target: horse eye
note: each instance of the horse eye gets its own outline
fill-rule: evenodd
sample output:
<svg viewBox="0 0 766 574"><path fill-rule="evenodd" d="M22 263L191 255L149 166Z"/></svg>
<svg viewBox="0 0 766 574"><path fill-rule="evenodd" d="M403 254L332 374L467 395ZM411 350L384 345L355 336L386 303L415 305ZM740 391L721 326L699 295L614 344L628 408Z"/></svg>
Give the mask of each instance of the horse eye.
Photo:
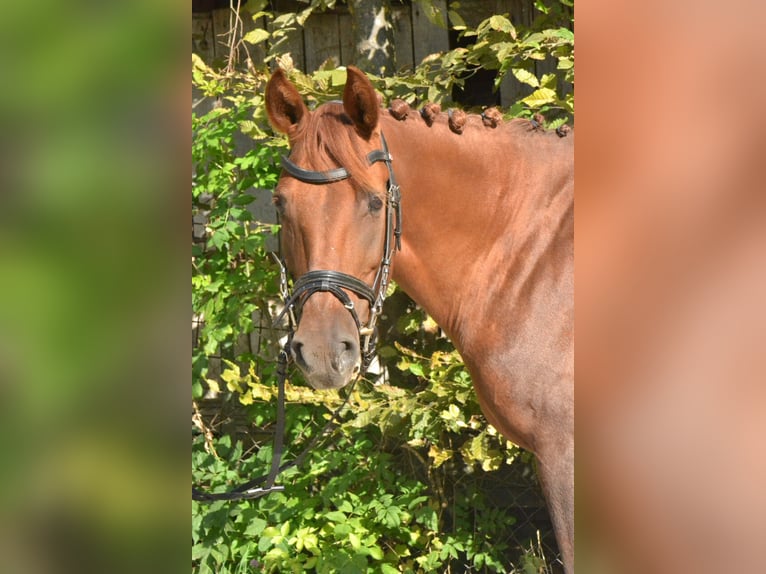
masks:
<svg viewBox="0 0 766 574"><path fill-rule="evenodd" d="M383 202L381 198L375 195L370 197L369 204L369 208L371 212L377 212L381 210L383 206Z"/></svg>

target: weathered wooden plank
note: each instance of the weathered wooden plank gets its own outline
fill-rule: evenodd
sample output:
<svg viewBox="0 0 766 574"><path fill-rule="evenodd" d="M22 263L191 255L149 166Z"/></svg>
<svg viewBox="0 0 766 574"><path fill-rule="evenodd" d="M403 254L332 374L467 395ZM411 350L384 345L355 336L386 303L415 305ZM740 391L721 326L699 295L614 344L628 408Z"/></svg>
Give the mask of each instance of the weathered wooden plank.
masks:
<svg viewBox="0 0 766 574"><path fill-rule="evenodd" d="M213 31L212 18L209 13L194 13L192 19L192 52L197 54L205 63L212 63L214 54L213 47Z"/></svg>
<svg viewBox="0 0 766 574"><path fill-rule="evenodd" d="M460 3L459 13L463 18L467 26L474 28L478 26L482 21L494 14L499 14L503 12L497 12L497 7L498 1L474 0L461 0Z"/></svg>
<svg viewBox="0 0 766 574"><path fill-rule="evenodd" d="M447 28L442 28L430 22L425 14L423 13L419 4L416 3L412 5L412 21L414 44L413 48L414 60L416 64L420 63L424 58L430 54L448 50L449 48L449 40ZM433 3L446 13L446 0L435 0Z"/></svg>
<svg viewBox="0 0 766 574"><path fill-rule="evenodd" d="M338 14L313 14L307 19L304 31L306 72L311 72L317 69L329 58L334 58L336 65L340 64L341 58Z"/></svg>
<svg viewBox="0 0 766 574"><path fill-rule="evenodd" d="M277 54L282 55L289 54L293 61L295 67L303 71L307 71L305 57L304 36L302 30L298 28L285 33L285 35L279 38L271 47ZM270 22L268 26L269 31L274 32L276 27Z"/></svg>
<svg viewBox="0 0 766 574"><path fill-rule="evenodd" d="M213 10L212 14L213 28L215 38L214 47L214 56L216 59L227 60L229 56L229 40L230 20L233 16L232 11L228 8L220 8Z"/></svg>
<svg viewBox="0 0 766 574"><path fill-rule="evenodd" d="M392 7L391 17L393 28L394 44L396 60L396 65L399 70L406 68L410 69L414 68L415 60L413 46L413 37L412 8L409 4Z"/></svg>
<svg viewBox="0 0 766 574"><path fill-rule="evenodd" d="M230 8L214 9L212 16L214 33L216 38L215 45L215 57L220 61L229 61L230 26L236 26L237 41L249 32L259 27L263 28L266 24L265 19L261 18L256 22L252 19L252 14L246 10L242 9L239 16L242 23L237 22ZM236 56L239 68L244 68L246 59L249 55L255 65L262 63L266 55L266 47L264 42L257 45L241 43Z"/></svg>
<svg viewBox="0 0 766 574"><path fill-rule="evenodd" d="M351 15L347 13L338 15L339 40L340 60L340 65L344 65L354 64L358 55L353 39L352 22Z"/></svg>

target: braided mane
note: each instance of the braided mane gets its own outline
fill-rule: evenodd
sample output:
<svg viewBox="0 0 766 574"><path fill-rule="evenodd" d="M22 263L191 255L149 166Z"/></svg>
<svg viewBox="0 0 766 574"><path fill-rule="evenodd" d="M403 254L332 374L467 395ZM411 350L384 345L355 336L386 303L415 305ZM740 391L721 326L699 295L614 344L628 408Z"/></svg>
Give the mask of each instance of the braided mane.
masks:
<svg viewBox="0 0 766 574"><path fill-rule="evenodd" d="M457 134L462 134L467 125L472 124L480 125L469 118L480 118L483 126L490 128L496 128L501 125L508 124L517 124L529 130L544 132L545 121L542 115L538 113L531 120L515 119L505 122L500 111L494 107L487 108L480 114L470 114L462 110L454 108L448 109L446 113L442 112L441 105L434 103L426 103L419 112L412 109L408 103L400 99L393 99L388 109L391 116L400 121L419 115L430 128L436 121L443 121L445 114L447 123L451 131ZM565 137L571 128L565 124L556 129L556 134L560 137Z"/></svg>
<svg viewBox="0 0 766 574"><path fill-rule="evenodd" d="M294 147L292 153L296 162L320 171L335 168L340 165L345 167L351 175L351 181L357 189L368 189L374 187L366 156L360 152L356 143L358 138L353 122L346 113L341 102L332 101L319 106L299 128L293 136ZM444 112L439 104L427 103L418 112L402 99L393 99L388 109L389 114L398 121L421 121L430 127L437 123L446 123L452 132L459 135L465 131L479 128L492 129L505 126L511 126L524 132L550 133L544 127L544 118L539 113L531 120L515 118L505 122L498 108L487 108L480 114L472 114L453 107ZM555 130L558 137L565 137L570 130L569 126L561 126Z"/></svg>

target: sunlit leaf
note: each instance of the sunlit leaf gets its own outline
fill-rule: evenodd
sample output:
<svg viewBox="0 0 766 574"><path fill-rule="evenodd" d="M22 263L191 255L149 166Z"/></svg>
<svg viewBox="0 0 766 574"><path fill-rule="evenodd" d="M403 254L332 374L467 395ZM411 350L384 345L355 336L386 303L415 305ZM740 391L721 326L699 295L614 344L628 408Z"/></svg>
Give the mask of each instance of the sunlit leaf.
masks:
<svg viewBox="0 0 766 574"><path fill-rule="evenodd" d="M266 40L270 37L270 33L266 30L257 28L244 35L243 40L251 44L258 44L258 43Z"/></svg>
<svg viewBox="0 0 766 574"><path fill-rule="evenodd" d="M442 464L453 457L453 451L449 449L441 449L435 445L431 445L429 449L428 455L432 461L434 468L438 468Z"/></svg>
<svg viewBox="0 0 766 574"><path fill-rule="evenodd" d="M513 75L521 82L536 88L540 86L538 79L535 75L528 71L522 68L513 68L512 71Z"/></svg>
<svg viewBox="0 0 766 574"><path fill-rule="evenodd" d="M554 102L556 99L556 92L549 88L541 88L521 100L529 106L534 108Z"/></svg>
<svg viewBox="0 0 766 574"><path fill-rule="evenodd" d="M219 382L214 379L209 379L210 378L206 379L206 381L211 392L216 393L216 394L220 393L220 387L218 383Z"/></svg>
<svg viewBox="0 0 766 574"><path fill-rule="evenodd" d="M449 20L452 28L456 30L464 30L467 26L465 22L458 12L454 10L449 10L448 12L449 16Z"/></svg>

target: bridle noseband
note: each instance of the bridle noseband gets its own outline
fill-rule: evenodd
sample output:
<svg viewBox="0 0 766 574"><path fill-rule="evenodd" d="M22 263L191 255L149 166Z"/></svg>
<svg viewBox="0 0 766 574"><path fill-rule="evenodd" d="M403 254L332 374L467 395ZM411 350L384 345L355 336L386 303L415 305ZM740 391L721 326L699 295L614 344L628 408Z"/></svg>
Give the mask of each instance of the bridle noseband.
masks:
<svg viewBox="0 0 766 574"><path fill-rule="evenodd" d="M386 231L383 255L372 287L350 274L332 270L310 270L295 281L291 295L287 287L286 268L280 260L282 276L282 292L285 305L275 322L279 322L285 314L289 314L291 334L297 326L302 308L310 296L318 292L328 292L334 295L351 314L359 331L362 373L366 371L374 355L377 319L381 312L389 281L391 263L394 252L401 249L401 211L400 192L392 166L392 160L385 138L381 132L381 149L372 151L367 156L368 163L385 162L389 175L387 184ZM283 155L282 166L289 175L305 183L320 185L341 181L350 177L350 173L343 167L322 171L314 171L301 168ZM351 291L369 303L369 316L366 325L360 321L353 302L346 291Z"/></svg>

